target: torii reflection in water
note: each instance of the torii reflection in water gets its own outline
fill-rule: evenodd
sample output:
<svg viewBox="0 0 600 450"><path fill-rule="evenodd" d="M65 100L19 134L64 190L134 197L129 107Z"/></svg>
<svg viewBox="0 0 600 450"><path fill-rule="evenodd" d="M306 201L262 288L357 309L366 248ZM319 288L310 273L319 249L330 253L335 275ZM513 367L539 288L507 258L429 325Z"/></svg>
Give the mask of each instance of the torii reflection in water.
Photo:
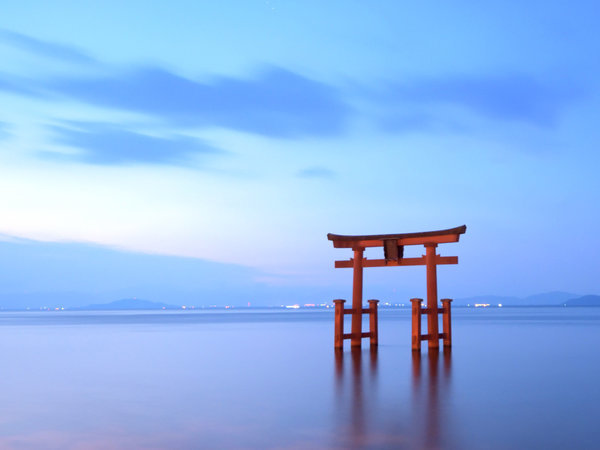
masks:
<svg viewBox="0 0 600 450"><path fill-rule="evenodd" d="M418 352L413 352L411 372L412 378L409 388L409 402L401 400L404 396L394 388L390 395L382 396L378 370L378 348L363 351L359 348L352 348L350 353L335 351L336 415L339 421L340 430L335 437L336 444L344 448L384 448L433 449L457 448L450 430L447 411L442 418L442 412L446 410L451 394L451 379L452 361L451 351L448 347L443 351L431 349L425 356Z"/></svg>
<svg viewBox="0 0 600 450"><path fill-rule="evenodd" d="M350 368L343 360L349 356L341 351L335 351L335 371L337 415L345 426L349 427L349 432L345 432L338 436L344 440L343 446L347 448L360 448L367 447L371 440L370 436L371 432L367 423L369 418L364 410L370 411L374 409L371 403L376 401L378 352L376 347L371 347L366 358L361 348L352 346L350 353ZM366 383L370 392L365 398L364 391ZM349 392L344 388L349 377ZM363 368L363 361L368 359L368 363Z"/></svg>
<svg viewBox="0 0 600 450"><path fill-rule="evenodd" d="M453 448L447 420L450 416L446 413L441 419L442 411L446 411L448 401L451 395L451 371L452 367L451 348L446 348L442 351L430 348L426 357L419 352L413 352L412 359L412 409L415 429L421 430L416 435L419 440L417 448L430 449ZM440 377L439 364L442 359L442 369Z"/></svg>

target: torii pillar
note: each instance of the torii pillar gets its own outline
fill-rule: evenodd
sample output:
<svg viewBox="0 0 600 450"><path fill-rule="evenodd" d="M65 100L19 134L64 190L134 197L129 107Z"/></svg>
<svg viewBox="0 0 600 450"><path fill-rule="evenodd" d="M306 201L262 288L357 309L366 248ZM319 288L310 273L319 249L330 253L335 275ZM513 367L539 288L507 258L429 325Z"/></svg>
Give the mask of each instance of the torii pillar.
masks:
<svg viewBox="0 0 600 450"><path fill-rule="evenodd" d="M427 308L432 311L436 309L436 313L430 312L427 317L428 331L432 338L429 342L429 347L439 348L439 343L438 339L439 333L438 327L437 300L437 267L435 261L437 244L430 243L425 244L426 252L425 258L426 262L427 303Z"/></svg>
<svg viewBox="0 0 600 450"><path fill-rule="evenodd" d="M332 241L335 248L352 248L354 256L351 260L335 261L335 268L353 268L353 292L351 309L344 309L345 300L340 299L334 300L335 308L335 321L334 348L343 348L343 339L350 339L352 347L361 346L362 338L368 337L372 346L376 346L378 341L377 306L378 300L369 300L369 309L362 308L363 288L363 267L426 265L427 286L427 307L421 308L422 299L416 298L412 299L412 349L420 351L422 340L427 340L429 348L435 349L439 348L439 339L443 339L444 347L450 347L452 342L451 333L451 299L442 299L442 308L438 308L437 273L437 264L458 264L458 258L453 256L445 257L436 254L437 244L458 242L461 234L466 233L466 226L464 226L443 230L426 232L380 235L367 235L353 236L328 234L328 239ZM404 249L405 245L424 245L426 254L419 258L404 258ZM384 259L368 260L362 256L366 247L383 247ZM351 333L343 334L344 314L352 314ZM370 314L370 332L362 333L362 313ZM421 334L421 314L427 314L428 334ZM442 316L443 333L439 333L439 316L440 312Z"/></svg>
<svg viewBox="0 0 600 450"><path fill-rule="evenodd" d="M351 340L351 346L361 346L362 322L362 312L363 280L363 256L364 248L360 247L354 248L353 269L353 284L352 309L355 311L352 315L351 331L352 335Z"/></svg>

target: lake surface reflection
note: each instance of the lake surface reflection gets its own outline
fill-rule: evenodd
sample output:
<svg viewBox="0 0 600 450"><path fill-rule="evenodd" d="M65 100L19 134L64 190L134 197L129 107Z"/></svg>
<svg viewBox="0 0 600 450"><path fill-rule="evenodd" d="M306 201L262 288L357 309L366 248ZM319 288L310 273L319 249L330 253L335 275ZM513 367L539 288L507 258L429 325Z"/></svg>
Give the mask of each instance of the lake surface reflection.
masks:
<svg viewBox="0 0 600 450"><path fill-rule="evenodd" d="M330 311L92 312L0 313L0 356L2 363L0 382L0 448L182 448L394 448L421 449L598 448L600 429L596 424L600 411L599 368L600 308L535 308L453 309L454 349L447 351L413 353L410 348L410 310L382 310L380 314L380 348L333 350L333 316Z"/></svg>

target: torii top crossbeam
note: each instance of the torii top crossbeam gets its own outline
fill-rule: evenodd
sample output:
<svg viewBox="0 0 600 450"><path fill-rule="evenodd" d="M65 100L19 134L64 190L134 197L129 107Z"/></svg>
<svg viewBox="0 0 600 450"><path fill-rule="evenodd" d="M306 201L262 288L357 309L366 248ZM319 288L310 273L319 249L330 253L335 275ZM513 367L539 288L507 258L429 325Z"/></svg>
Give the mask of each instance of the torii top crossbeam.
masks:
<svg viewBox="0 0 600 450"><path fill-rule="evenodd" d="M415 258L403 258L403 249L404 245L428 245L445 243L458 242L461 234L466 233L466 225L458 227L444 230L412 233L374 235L358 235L354 236L346 235L328 234L328 239L332 241L335 248L342 248L363 249L367 247L383 247L385 259L368 260L367 258L362 258L361 267L399 266L426 265L425 257ZM458 258L454 256L442 256L436 255L435 264L458 264ZM335 268L353 268L353 260L335 261Z"/></svg>
<svg viewBox="0 0 600 450"><path fill-rule="evenodd" d="M335 248L372 247L384 246L384 241L396 240L398 245L422 245L426 243L441 243L458 242L460 235L466 233L466 224L459 227L443 230L423 232L394 234L368 235L357 235L353 236L347 235L339 235L330 233L326 236L332 241Z"/></svg>

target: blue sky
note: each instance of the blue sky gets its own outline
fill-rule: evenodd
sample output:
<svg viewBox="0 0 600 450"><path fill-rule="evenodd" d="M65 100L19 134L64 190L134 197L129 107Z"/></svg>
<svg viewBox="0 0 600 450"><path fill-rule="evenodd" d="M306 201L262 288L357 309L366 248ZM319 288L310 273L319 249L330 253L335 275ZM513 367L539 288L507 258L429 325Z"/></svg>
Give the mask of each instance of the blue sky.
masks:
<svg viewBox="0 0 600 450"><path fill-rule="evenodd" d="M46 282L37 292L86 291L70 265L90 266L89 285L103 285L106 301L113 295L142 295L161 302L168 288L201 295L198 286L221 286L212 274L227 268L232 287L228 301L254 288L253 301L276 304L278 296L312 298L349 297L350 271L333 270L333 260L351 256L332 247L325 234L366 234L419 231L467 225L469 230L460 243L440 247L440 254L460 256L460 266L440 268L440 295L462 297L487 293L522 296L548 291L599 293L596 257L600 250L598 231L599 100L598 7L594 2L425 2L271 1L173 2L157 5L146 2L6 2L0 20L0 190L0 231L7 246L22 245L32 261L43 261L49 247L58 249L47 265L63 254L60 283ZM397 300L424 294L423 268L371 270L366 276L366 293ZM92 259L112 266L115 257L128 267L161 264L168 279L154 295L138 287L124 291L125 282L114 273L93 268ZM24 293L37 283L33 264L25 265L3 294ZM12 251L0 253L0 266L15 274ZM174 272L193 273L197 278L176 276Z"/></svg>

